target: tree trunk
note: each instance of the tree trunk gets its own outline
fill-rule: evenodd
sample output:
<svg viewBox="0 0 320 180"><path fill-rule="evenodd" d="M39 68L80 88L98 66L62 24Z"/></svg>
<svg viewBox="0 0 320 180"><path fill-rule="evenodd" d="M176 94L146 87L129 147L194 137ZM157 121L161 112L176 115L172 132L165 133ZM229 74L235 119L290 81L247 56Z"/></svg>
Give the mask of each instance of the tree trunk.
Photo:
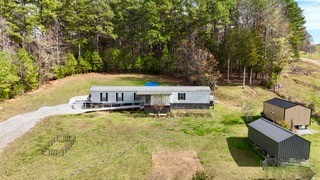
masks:
<svg viewBox="0 0 320 180"><path fill-rule="evenodd" d="M246 67L244 67L243 81L243 88L245 88L245 84L246 72Z"/></svg>
<svg viewBox="0 0 320 180"><path fill-rule="evenodd" d="M81 46L79 42L78 49L78 59L81 55Z"/></svg>
<svg viewBox="0 0 320 180"><path fill-rule="evenodd" d="M56 44L57 62L60 67L60 58L58 57L60 57L59 42L59 27L60 29L59 23L60 22L56 21L56 41L57 39Z"/></svg>
<svg viewBox="0 0 320 180"><path fill-rule="evenodd" d="M38 88L40 88L41 84L41 65L39 62L38 73L38 78L37 76L38 80Z"/></svg>
<svg viewBox="0 0 320 180"><path fill-rule="evenodd" d="M99 34L97 34L96 41L96 50L98 54L99 52Z"/></svg>
<svg viewBox="0 0 320 180"><path fill-rule="evenodd" d="M228 67L227 78L227 82L230 83L230 52L228 55Z"/></svg>
<svg viewBox="0 0 320 180"><path fill-rule="evenodd" d="M253 75L252 71L253 71L251 67L250 74L250 83L248 84L252 85L252 75L253 77L252 73Z"/></svg>

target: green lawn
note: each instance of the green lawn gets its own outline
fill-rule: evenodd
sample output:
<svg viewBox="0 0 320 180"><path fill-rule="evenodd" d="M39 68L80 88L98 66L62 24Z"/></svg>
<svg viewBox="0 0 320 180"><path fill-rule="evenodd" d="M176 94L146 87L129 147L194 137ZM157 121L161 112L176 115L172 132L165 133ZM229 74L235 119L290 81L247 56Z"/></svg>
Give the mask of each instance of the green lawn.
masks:
<svg viewBox="0 0 320 180"><path fill-rule="evenodd" d="M91 113L80 115L57 116L48 118L42 122L31 132L25 137L14 142L0 157L0 178L11 178L15 179L26 178L30 179L35 178L55 179L60 178L84 179L98 177L106 177L110 179L147 179L151 176L152 162L152 153L167 151L195 150L204 168L218 179L236 179L259 178L272 177L271 168L267 171L263 171L259 164L260 160L258 156L248 145L246 123L240 118L240 114L225 106L219 106L211 112L213 117L185 117L157 118L141 117L137 114L123 113ZM61 157L41 155L39 151L44 144L57 134L69 134L77 136L77 141L69 152ZM284 174L285 170L279 172L283 178L294 177L292 173ZM293 172L303 175L298 169Z"/></svg>
<svg viewBox="0 0 320 180"><path fill-rule="evenodd" d="M311 59L316 60L320 60L320 52L318 51L312 54L306 53L302 51L300 51L300 56L303 58Z"/></svg>
<svg viewBox="0 0 320 180"><path fill-rule="evenodd" d="M204 169L217 179L294 179L298 178L305 179L310 178L310 169L306 167L269 168L265 170L261 169L259 154L251 147L247 137L247 121L241 112L242 108L249 103L253 104L254 111L253 115L257 117L262 110L262 102L277 95L260 87L249 87L243 90L241 86L220 86L215 93L218 104L215 109L211 109L207 111L174 111L169 118L158 118L144 117L144 113L116 112L100 112L75 115L54 116L47 118L41 122L33 129L25 135L14 142L0 154L0 179L85 179L103 177L107 179L147 179L151 177L152 167L152 154L165 151L196 151ZM159 80L156 76L129 75L113 76L90 74L71 77L59 81L54 85L21 97L16 100L8 101L2 104L4 112L7 112L7 116L20 113L12 103L22 101L17 107L26 107L29 102L30 109L35 109L40 106L57 104L65 102L74 95L87 94L91 85L142 85L149 80L156 80L165 83L181 84L181 82L169 81L164 78ZM63 156L57 156L41 155L40 150L47 142L57 135L65 135L67 134L76 136L77 140L71 149ZM312 170L320 174L320 158L317 153L320 146L320 133L313 135L305 136L312 144L310 164ZM315 120L310 128L320 131L320 127ZM298 83L296 91L302 91L301 87ZM8 111L8 107L13 108L12 112ZM26 108L22 112L30 110Z"/></svg>

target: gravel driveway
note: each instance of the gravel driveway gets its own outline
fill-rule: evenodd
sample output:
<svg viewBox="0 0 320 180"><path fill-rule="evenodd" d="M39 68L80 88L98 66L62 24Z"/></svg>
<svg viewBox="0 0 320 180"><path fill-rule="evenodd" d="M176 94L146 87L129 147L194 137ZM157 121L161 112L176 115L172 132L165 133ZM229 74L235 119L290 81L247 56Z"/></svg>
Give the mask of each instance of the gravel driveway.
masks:
<svg viewBox="0 0 320 180"><path fill-rule="evenodd" d="M76 114L83 113L88 111L90 110L86 110L79 108L72 109L72 106L69 104L61 104L63 105L59 105L50 107L43 107L36 111L35 111L28 113L15 116L5 121L0 123L0 152L10 143L21 136L28 131L44 118L50 116L54 115L71 114Z"/></svg>
<svg viewBox="0 0 320 180"><path fill-rule="evenodd" d="M5 121L0 123L0 152L12 142L16 139L20 137L32 128L39 122L46 117L55 115L72 114L77 114L94 111L113 110L140 108L140 106L134 106L116 107L106 108L84 109L81 108L82 104L87 98L87 96L77 96L72 98L71 98L68 104L64 104L55 106L47 107L43 107L36 111L15 116Z"/></svg>

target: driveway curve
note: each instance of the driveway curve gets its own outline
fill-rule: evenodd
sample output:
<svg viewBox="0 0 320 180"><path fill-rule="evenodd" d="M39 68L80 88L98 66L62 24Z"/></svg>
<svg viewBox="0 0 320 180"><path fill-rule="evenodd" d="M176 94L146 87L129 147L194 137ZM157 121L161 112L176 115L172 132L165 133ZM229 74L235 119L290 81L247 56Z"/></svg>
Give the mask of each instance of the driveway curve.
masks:
<svg viewBox="0 0 320 180"><path fill-rule="evenodd" d="M314 60L305 58L301 58L302 61L311 63L315 65L320 66L320 61L318 60Z"/></svg>
<svg viewBox="0 0 320 180"><path fill-rule="evenodd" d="M71 104L63 104L61 105L54 106L48 107L43 107L35 111L15 116L5 121L0 123L0 152L10 143L21 136L32 128L40 121L44 118L49 116L67 114L77 114L86 112L91 111L85 109L77 108L73 109Z"/></svg>
<svg viewBox="0 0 320 180"><path fill-rule="evenodd" d="M5 121L0 123L0 152L16 139L20 137L27 132L32 128L39 122L46 117L57 115L78 114L89 112L98 111L113 110L136 109L141 109L141 106L137 105L128 106L114 107L108 107L89 109L82 109L82 105L85 100L86 102L87 96L78 96L71 98L68 104L63 104L55 106L49 106L43 107L35 111L15 116Z"/></svg>

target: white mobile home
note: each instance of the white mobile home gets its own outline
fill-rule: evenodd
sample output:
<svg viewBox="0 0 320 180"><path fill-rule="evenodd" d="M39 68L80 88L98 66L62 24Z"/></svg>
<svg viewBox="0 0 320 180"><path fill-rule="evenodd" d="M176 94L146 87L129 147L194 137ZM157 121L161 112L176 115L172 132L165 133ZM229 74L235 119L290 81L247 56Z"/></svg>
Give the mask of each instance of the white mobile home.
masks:
<svg viewBox="0 0 320 180"><path fill-rule="evenodd" d="M154 107L160 105L164 107L163 112L170 111L170 108L185 108L200 109L209 108L210 102L210 95L211 91L209 87L203 86L93 86L90 90L90 94L87 101L85 106L88 107L96 106L101 107L135 105L139 105L148 111L153 111Z"/></svg>

